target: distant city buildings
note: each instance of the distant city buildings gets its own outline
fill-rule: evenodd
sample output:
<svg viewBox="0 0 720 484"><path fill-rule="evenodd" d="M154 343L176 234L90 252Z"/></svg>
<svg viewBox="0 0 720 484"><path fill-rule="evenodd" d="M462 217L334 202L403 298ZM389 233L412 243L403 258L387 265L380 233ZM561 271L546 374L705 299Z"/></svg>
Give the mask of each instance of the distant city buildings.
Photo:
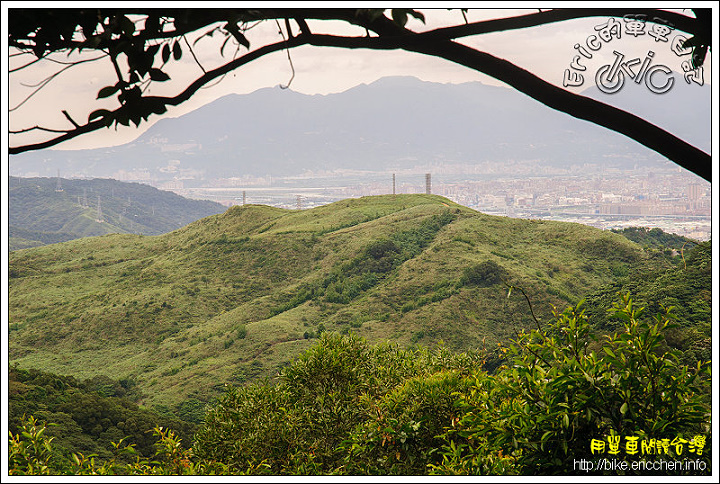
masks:
<svg viewBox="0 0 720 484"><path fill-rule="evenodd" d="M709 240L711 233L711 185L690 173L672 166L662 170L645 168L626 169L590 170L583 174L581 169L568 170L563 173L549 173L546 168L541 175L528 173L499 175L500 170L478 173L475 166L464 171L457 167L437 169L439 173L432 172L432 193L443 196L457 203L485 213L513 217L577 222L605 229L639 226L655 228L701 240ZM348 173L331 175L277 178L241 177L213 180L202 187L188 188L177 183L165 182L157 187L172 190L188 198L210 199L228 205L243 204L243 193L247 203L262 204L294 209L298 208L298 197L302 197L302 209L310 208L347 198L396 193L428 193L430 178L426 167L419 167L415 173Z"/></svg>

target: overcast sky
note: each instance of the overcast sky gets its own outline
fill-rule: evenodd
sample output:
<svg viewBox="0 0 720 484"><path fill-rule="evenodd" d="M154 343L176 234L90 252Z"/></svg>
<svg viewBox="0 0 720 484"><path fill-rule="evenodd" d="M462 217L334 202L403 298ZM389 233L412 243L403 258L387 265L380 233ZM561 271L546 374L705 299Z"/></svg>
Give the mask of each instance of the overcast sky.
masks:
<svg viewBox="0 0 720 484"><path fill-rule="evenodd" d="M455 83L474 81L497 85L502 83L476 71L433 57L396 51L379 51L308 47L300 47L289 52L296 72L289 89L306 94L325 94L343 91L362 83L369 83L386 76L408 75L432 82ZM117 107L112 98L101 102L96 100L97 92L103 87L117 82L110 64L107 59L75 67L60 74L46 87L15 109L35 89L35 85L63 66L47 62L40 63L12 74L9 79L10 130L38 125L54 128L67 128L68 122L61 113L64 108L79 122L84 122L90 112L99 107ZM557 85L562 85L564 73L578 53L574 45L585 42L607 18L598 17L557 23L507 32L473 36L458 41L514 63ZM227 75L213 86L201 90L182 106L171 109L165 116L178 116L230 93L249 93L261 88L287 84L292 76L287 52L279 52L264 57ZM668 43L651 38L648 25L644 35L631 36L624 29L621 36L601 45L591 59L581 59L587 69L583 85L573 89L576 93L594 85L593 75L601 66L612 63L617 51L627 58L646 59L650 50L655 53L650 65L663 64L675 71L676 82L683 82L681 63L689 57L679 57L671 51L670 43L679 32L667 34ZM150 122L138 128L105 129L59 145L58 149L85 148L123 144L133 140L159 118L151 117ZM170 71L171 81L154 84L145 94L176 95L187 85L182 81L196 79L203 71L185 51L182 61ZM419 31L464 22L461 10L420 9L426 16L426 25L412 18L406 27ZM217 35L200 40L194 48L199 61L207 71L220 64L219 47L223 39ZM276 22L264 22L246 34L253 48L281 39ZM538 9L514 10L471 9L466 16L470 22L479 20L531 13ZM336 22L317 22L309 24L313 31L363 36L364 31ZM703 83L711 83L711 62L709 54L703 72ZM32 59L23 57L7 59L11 69ZM27 5L22 2L4 2L3 7ZM663 102L672 103L671 93L666 93ZM246 51L241 47L239 56Z"/></svg>

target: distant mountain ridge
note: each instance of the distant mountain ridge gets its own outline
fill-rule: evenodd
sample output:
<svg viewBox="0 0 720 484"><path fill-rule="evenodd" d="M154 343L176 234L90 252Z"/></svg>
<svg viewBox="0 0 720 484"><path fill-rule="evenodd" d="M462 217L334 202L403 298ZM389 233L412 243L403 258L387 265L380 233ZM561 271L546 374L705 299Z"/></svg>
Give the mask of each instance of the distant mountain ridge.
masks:
<svg viewBox="0 0 720 484"><path fill-rule="evenodd" d="M189 185L212 179L252 175L290 176L305 173L348 169L374 171L398 170L434 164L468 164L530 162L553 166L577 164L629 165L665 162L661 156L621 135L556 111L512 89L474 82L454 85L426 82L410 77L391 77L335 94L313 96L270 87L243 95L228 95L180 117L161 119L133 142L118 147L75 151L47 150L10 157L10 174L26 176L53 176L58 169L66 176L87 176L120 178L120 174L164 180L182 179ZM671 93L658 97L634 85L606 100L641 109L641 114L677 133L689 135L689 140L703 149L709 149L710 117L709 86L686 86L680 81ZM586 92L592 97L603 95L591 89Z"/></svg>
<svg viewBox="0 0 720 484"><path fill-rule="evenodd" d="M156 235L180 228L197 219L223 212L225 207L215 202L186 199L176 194L137 183L125 183L110 179L76 180L52 178L27 178L9 177L9 249L13 250L66 241L82 237L102 235L110 233L132 233L148 235Z"/></svg>

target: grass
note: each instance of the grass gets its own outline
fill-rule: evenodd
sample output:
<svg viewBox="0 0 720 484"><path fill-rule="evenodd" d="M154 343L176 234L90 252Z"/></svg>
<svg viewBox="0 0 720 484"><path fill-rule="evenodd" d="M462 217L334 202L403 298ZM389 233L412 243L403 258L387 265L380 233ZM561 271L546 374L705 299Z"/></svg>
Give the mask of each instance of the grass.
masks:
<svg viewBox="0 0 720 484"><path fill-rule="evenodd" d="M454 350L493 346L532 322L527 304L518 293L507 299L507 288L500 283L484 287L461 284L464 268L492 260L506 271L510 282L521 286L531 297L536 313L548 318L553 305L562 306L613 280L618 271L642 261L643 249L621 236L577 224L521 220L484 215L435 195L398 195L352 199L308 210L288 210L256 205L233 207L224 213L202 219L173 232L158 236L112 235L81 239L11 253L9 286L10 364L84 377L105 374L115 379L133 377L147 394L145 405L174 405L190 395L212 398L226 385L271 375L312 344L319 331L355 332L373 342L391 340L406 344L434 345L441 340ZM239 325L245 325L245 338L236 337ZM378 250L380 241L388 251Z"/></svg>

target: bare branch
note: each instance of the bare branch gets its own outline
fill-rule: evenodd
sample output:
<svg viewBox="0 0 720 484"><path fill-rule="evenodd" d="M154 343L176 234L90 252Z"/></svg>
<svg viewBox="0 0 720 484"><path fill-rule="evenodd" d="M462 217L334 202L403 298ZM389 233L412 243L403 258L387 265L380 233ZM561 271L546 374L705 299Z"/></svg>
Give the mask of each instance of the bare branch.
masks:
<svg viewBox="0 0 720 484"><path fill-rule="evenodd" d="M286 89L289 88L295 76L295 71L293 63L291 58L289 46L286 50L288 59L291 69L292 75L286 86L281 84L278 86L282 89ZM276 19L276 23L278 27L279 32L284 41L285 39L282 29L278 21ZM292 39L291 31L290 30L289 22L286 18L286 25L288 29L289 39Z"/></svg>
<svg viewBox="0 0 720 484"><path fill-rule="evenodd" d="M288 38L292 38L293 36L293 35L290 23L289 18L284 18L286 29L288 33Z"/></svg>
<svg viewBox="0 0 720 484"><path fill-rule="evenodd" d="M25 50L23 50L15 49L19 51L17 52L15 52L8 55L9 58L18 57L24 55L33 55L33 57L35 57L33 53Z"/></svg>
<svg viewBox="0 0 720 484"><path fill-rule="evenodd" d="M13 70L8 71L11 73L18 71L35 63L41 60L47 60L65 65L67 66L57 72L49 76L35 85L21 84L26 87L37 87L37 89L32 92L16 106L7 110L10 112L17 110L36 94L49 84L53 79L68 69L87 62L93 62L102 59L108 55L106 54L102 56L78 61L68 62L57 61L46 56L44 56Z"/></svg>
<svg viewBox="0 0 720 484"><path fill-rule="evenodd" d="M36 58L30 62L19 67L12 69L11 68L8 72L11 74L15 72L19 71L36 63L46 59L45 57L39 57L41 58Z"/></svg>
<svg viewBox="0 0 720 484"><path fill-rule="evenodd" d="M52 80L63 72L73 67L75 65L69 65L64 67L57 72L49 76L43 80L39 83L34 85L23 85L26 87L38 87L33 91L24 99L18 104L14 107L7 111L12 112L18 109L39 92L52 81Z"/></svg>
<svg viewBox="0 0 720 484"><path fill-rule="evenodd" d="M20 129L22 130L9 130L8 132L11 134L20 134L30 132L35 130L39 130L48 132L57 133L67 133L70 131L66 130L61 130L46 128L38 126L33 126L35 127Z"/></svg>
<svg viewBox="0 0 720 484"><path fill-rule="evenodd" d="M75 65L83 63L96 61L101 60L109 56L110 55L104 52L101 56L89 59L85 59L77 61L67 62L62 61L49 57L44 58L51 62L63 65Z"/></svg>
<svg viewBox="0 0 720 484"><path fill-rule="evenodd" d="M205 75L207 72L201 64L197 58L191 46L184 35L183 34L182 38L185 42L193 58Z"/></svg>
<svg viewBox="0 0 720 484"><path fill-rule="evenodd" d="M307 35L311 35L312 33L305 19L300 17L301 18L295 18L296 23L297 22L301 32L301 34Z"/></svg>
<svg viewBox="0 0 720 484"><path fill-rule="evenodd" d="M80 127L72 118L66 110L62 110L62 114L72 123L75 128L80 128Z"/></svg>
<svg viewBox="0 0 720 484"><path fill-rule="evenodd" d="M186 101L201 88L209 82L224 75L233 70L270 53L308 43L306 41L296 38L289 42L279 42L261 47L208 72L190 84L183 92L172 98L148 96L145 100L161 101L164 105L171 105L176 106ZM71 131L61 131L65 135L36 143L8 148L8 154L16 154L51 147L63 142L107 126L104 120L100 119L81 126ZM109 113L115 115L121 108Z"/></svg>

